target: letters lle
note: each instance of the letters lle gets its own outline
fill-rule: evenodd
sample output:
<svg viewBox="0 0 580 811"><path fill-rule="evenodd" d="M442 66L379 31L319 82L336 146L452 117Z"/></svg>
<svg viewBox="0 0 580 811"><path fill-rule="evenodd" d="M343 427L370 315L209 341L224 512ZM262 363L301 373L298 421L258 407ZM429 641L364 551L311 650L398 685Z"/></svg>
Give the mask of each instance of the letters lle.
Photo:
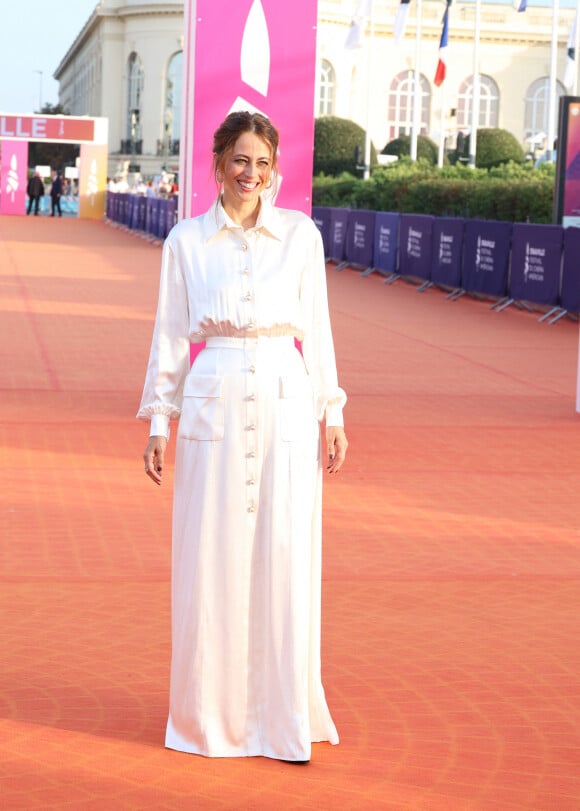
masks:
<svg viewBox="0 0 580 811"><path fill-rule="evenodd" d="M0 116L0 137L11 137L22 138L43 139L47 137L46 127L48 119L44 118L15 116Z"/></svg>

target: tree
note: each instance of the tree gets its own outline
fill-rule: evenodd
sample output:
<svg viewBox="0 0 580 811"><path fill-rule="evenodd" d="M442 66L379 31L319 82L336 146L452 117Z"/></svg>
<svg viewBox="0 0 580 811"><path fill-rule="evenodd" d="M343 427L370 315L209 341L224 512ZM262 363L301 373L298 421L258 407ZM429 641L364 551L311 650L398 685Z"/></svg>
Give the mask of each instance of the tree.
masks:
<svg viewBox="0 0 580 811"><path fill-rule="evenodd" d="M29 150L28 163L30 167L39 166L49 166L54 169L62 170L67 166L74 166L77 158L80 152L79 146L74 144L63 144L51 142L39 141L29 143ZM61 104L54 105L47 103L41 107L40 115L69 115L68 111L63 108Z"/></svg>
<svg viewBox="0 0 580 811"><path fill-rule="evenodd" d="M46 115L70 115L70 113L64 109L60 103L53 105L49 103L45 103L39 112L39 114Z"/></svg>
<svg viewBox="0 0 580 811"><path fill-rule="evenodd" d="M523 163L525 159L525 151L513 134L505 129L495 128L483 128L477 130L476 153L475 159L476 167L488 169L512 161L516 163ZM470 150L470 135L465 140L463 157L468 157Z"/></svg>
<svg viewBox="0 0 580 811"><path fill-rule="evenodd" d="M360 174L360 163L364 162L365 130L353 121L332 116L324 116L315 120L314 151L314 176L323 173L327 175L337 176L345 172L355 175ZM376 150L371 143L371 166L377 165Z"/></svg>

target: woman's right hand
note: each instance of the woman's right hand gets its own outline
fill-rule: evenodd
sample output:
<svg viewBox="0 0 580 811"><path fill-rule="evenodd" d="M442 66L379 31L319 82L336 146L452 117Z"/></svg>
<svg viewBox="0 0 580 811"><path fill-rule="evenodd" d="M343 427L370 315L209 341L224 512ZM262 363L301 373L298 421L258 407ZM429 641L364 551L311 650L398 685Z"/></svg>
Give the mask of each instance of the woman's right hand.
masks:
<svg viewBox="0 0 580 811"><path fill-rule="evenodd" d="M145 472L157 485L161 484L164 460L164 456L167 445L167 439L163 436L151 436L143 456L145 467Z"/></svg>

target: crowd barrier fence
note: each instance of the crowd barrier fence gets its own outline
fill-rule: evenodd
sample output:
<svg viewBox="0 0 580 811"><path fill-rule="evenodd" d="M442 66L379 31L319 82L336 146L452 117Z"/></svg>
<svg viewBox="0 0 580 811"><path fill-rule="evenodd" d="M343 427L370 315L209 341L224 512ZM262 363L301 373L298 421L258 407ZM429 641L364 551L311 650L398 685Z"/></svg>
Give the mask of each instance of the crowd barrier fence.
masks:
<svg viewBox="0 0 580 811"><path fill-rule="evenodd" d="M175 223L177 216L177 201L175 197L167 199L161 198L153 198L127 193L108 193L106 201L106 217L111 221L119 224L129 229L141 232L156 240L164 240Z"/></svg>
<svg viewBox="0 0 580 811"><path fill-rule="evenodd" d="M314 206L312 216L321 233L327 260L335 262L339 271L348 266L360 269L363 277L377 271L385 276L385 282L390 283L401 277L419 281L419 292L434 284L448 290L448 298L455 301L465 293L496 299L491 307L500 311L511 304L522 306L539 305L548 308L540 320L554 323L566 314L577 314L580 310L580 229L551 225L454 218Z"/></svg>
<svg viewBox="0 0 580 811"><path fill-rule="evenodd" d="M360 269L363 277L378 271L389 284L401 277L419 282L419 292L434 284L448 291L448 298L456 300L466 293L496 299L492 306L499 311L514 303L521 306L538 305L548 308L540 320L554 323L568 313L578 314L580 309L580 229L551 225L469 219L313 206L312 217L321 233L327 260L335 262L339 271L348 266ZM177 199L150 198L126 193L107 194L106 216L109 220L145 234L156 240L164 240L177 220Z"/></svg>

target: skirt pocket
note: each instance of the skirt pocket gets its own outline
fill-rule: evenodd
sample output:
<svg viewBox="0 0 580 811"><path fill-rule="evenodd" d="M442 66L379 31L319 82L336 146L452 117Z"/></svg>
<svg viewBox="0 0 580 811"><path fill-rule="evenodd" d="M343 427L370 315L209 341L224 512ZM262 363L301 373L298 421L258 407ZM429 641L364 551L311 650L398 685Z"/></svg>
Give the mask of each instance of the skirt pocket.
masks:
<svg viewBox="0 0 580 811"><path fill-rule="evenodd" d="M179 438L202 441L224 440L224 417L223 378L219 376L189 373L184 385L182 410L179 423L178 434Z"/></svg>

